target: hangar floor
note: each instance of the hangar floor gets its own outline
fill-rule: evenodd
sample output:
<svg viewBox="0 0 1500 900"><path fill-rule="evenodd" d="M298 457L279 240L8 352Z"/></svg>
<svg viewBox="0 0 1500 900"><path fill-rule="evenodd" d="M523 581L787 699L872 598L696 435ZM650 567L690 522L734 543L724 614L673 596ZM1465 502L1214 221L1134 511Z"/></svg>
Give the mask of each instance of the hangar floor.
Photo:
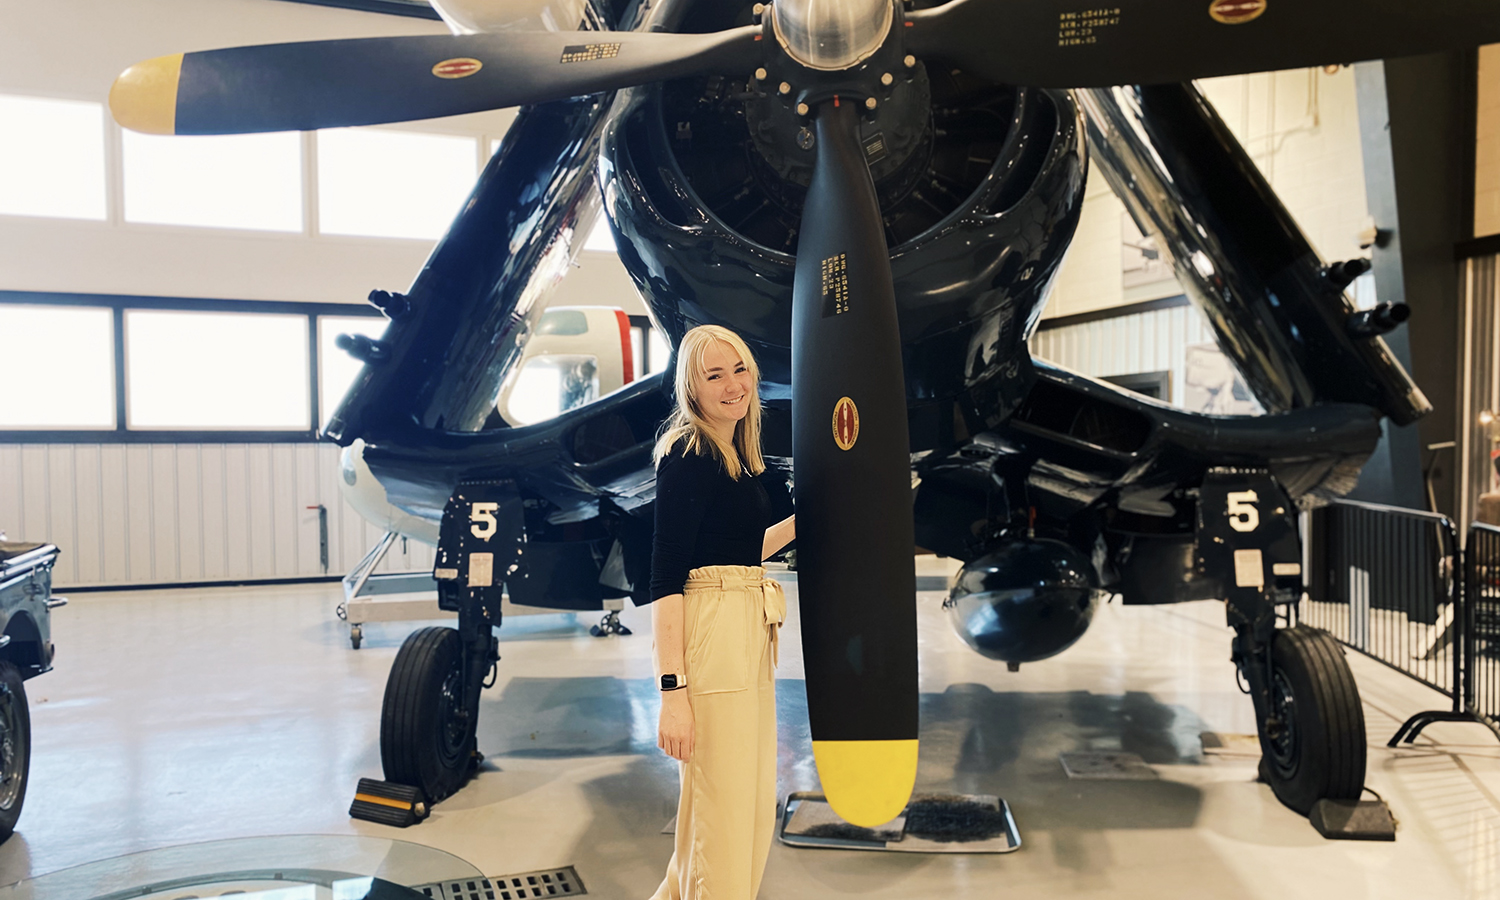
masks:
<svg viewBox="0 0 1500 900"><path fill-rule="evenodd" d="M625 612L635 637L591 639L592 616L517 617L502 628L500 681L484 695L479 747L489 756L478 778L419 827L403 831L351 820L345 815L358 776L379 776L378 714L387 669L408 625L369 625L363 650L353 651L333 613L338 588L302 586L79 595L54 617L57 669L29 683L34 735L32 778L19 832L0 848L0 884L119 854L219 838L277 834L369 834L423 843L458 855L489 875L574 864L591 896L639 900L648 896L661 878L672 840L658 832L675 812L676 767L656 750L647 610ZM1401 824L1396 844L1326 842L1255 781L1255 760L1204 756L1200 732L1253 733L1250 703L1236 688L1220 606L1210 603L1154 608L1104 607L1091 631L1068 654L1012 673L968 651L948 627L937 592L920 596L923 738L918 789L1000 794L1010 801L1025 844L1018 853L996 856L888 854L773 847L762 897L773 900L859 894L873 897L1348 898L1475 898L1500 896L1500 744L1478 725L1435 725L1411 749L1387 750L1382 743L1409 713L1442 705L1441 697L1378 665L1354 656L1371 739L1369 784L1388 799ZM817 789L805 721L794 588L780 683L780 792ZM1058 761L1060 751L1119 749L1140 754L1160 778L1133 782L1069 781Z"/></svg>

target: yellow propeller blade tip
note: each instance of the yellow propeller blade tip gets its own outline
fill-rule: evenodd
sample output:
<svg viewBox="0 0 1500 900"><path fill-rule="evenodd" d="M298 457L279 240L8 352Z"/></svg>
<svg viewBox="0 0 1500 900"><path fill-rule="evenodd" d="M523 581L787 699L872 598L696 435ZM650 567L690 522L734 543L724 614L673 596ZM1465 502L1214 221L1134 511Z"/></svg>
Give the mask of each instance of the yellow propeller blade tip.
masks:
<svg viewBox="0 0 1500 900"><path fill-rule="evenodd" d="M109 94L109 105L114 119L123 127L134 131L153 134L174 134L177 97L180 74L184 53L148 59L127 69L114 81Z"/></svg>
<svg viewBox="0 0 1500 900"><path fill-rule="evenodd" d="M908 803L914 786L918 759L918 740L873 740L869 741L813 741L813 751L823 791L831 807L844 820L860 827L873 827L894 819Z"/></svg>

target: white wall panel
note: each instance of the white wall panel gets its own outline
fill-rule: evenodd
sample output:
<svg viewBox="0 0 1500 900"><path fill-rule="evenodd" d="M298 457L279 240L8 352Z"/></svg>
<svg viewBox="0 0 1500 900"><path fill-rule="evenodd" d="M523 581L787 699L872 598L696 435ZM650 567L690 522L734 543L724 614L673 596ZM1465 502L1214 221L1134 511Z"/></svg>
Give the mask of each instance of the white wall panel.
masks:
<svg viewBox="0 0 1500 900"><path fill-rule="evenodd" d="M1216 342L1211 329L1194 307L1185 306L1121 316L1039 331L1031 338L1030 347L1034 356L1093 377L1103 377L1161 371L1171 371L1171 402L1180 406L1185 375L1186 348L1191 345Z"/></svg>
<svg viewBox="0 0 1500 900"><path fill-rule="evenodd" d="M102 496L101 449L98 445L82 444L73 446L75 499L80 500L76 513L73 552L58 561L67 565L56 577L60 583L83 584L100 582L103 578L104 564L103 522L100 513Z"/></svg>
<svg viewBox="0 0 1500 900"><path fill-rule="evenodd" d="M126 583L130 582L128 566L131 529L124 527L127 514L127 485L125 459L125 447L121 445L101 445L101 489L97 515L102 531L104 548L102 569L98 581L92 583ZM47 535L36 535L36 539L47 539Z"/></svg>
<svg viewBox="0 0 1500 900"><path fill-rule="evenodd" d="M224 445L209 444L196 446L199 469L199 482L202 576L205 581L219 581L229 577L229 543L226 487L227 481Z"/></svg>
<svg viewBox="0 0 1500 900"><path fill-rule="evenodd" d="M177 487L177 445L149 445L150 504L152 564L153 577L160 578L157 573L172 573L171 580L178 581L181 570L181 531L178 520Z"/></svg>
<svg viewBox="0 0 1500 900"><path fill-rule="evenodd" d="M175 520L179 537L176 562L181 581L205 581L203 573L203 505L201 491L201 461L197 445L176 446L176 497Z"/></svg>
<svg viewBox="0 0 1500 900"><path fill-rule="evenodd" d="M5 533L8 539L19 540L21 536L21 499L23 482L20 445L0 445L0 533Z"/></svg>
<svg viewBox="0 0 1500 900"><path fill-rule="evenodd" d="M36 479L23 479L22 506L20 524L22 534L51 531L47 498L47 456L45 446L28 445L22 447L22 465L25 469L36 471L40 477Z"/></svg>
<svg viewBox="0 0 1500 900"><path fill-rule="evenodd" d="M294 474L299 490L292 500L297 503L300 526L297 531L298 557L296 567L298 571L316 569L321 572L317 510L306 508L317 505L318 500L303 502L302 498L321 498L323 489L318 473L317 445L294 444Z"/></svg>
<svg viewBox="0 0 1500 900"><path fill-rule="evenodd" d="M246 445L226 445L222 447L223 454L225 545L225 578L245 578L250 571L252 554L247 463Z"/></svg>
<svg viewBox="0 0 1500 900"><path fill-rule="evenodd" d="M344 575L383 535L345 504L338 490L340 448L322 444L0 444L0 528L13 540L48 540L63 549L54 573L58 587L321 577L317 505L328 507L329 575ZM430 570L435 556L432 547L398 539L378 571Z"/></svg>
<svg viewBox="0 0 1500 900"><path fill-rule="evenodd" d="M49 532L59 535L73 546L78 546L77 523L77 489L76 478L64 477L75 470L75 454L73 445L55 445L47 448L47 471L49 476L47 496ZM76 560L72 560L62 575L71 575L76 578Z"/></svg>
<svg viewBox="0 0 1500 900"><path fill-rule="evenodd" d="M127 568L124 576L130 581L143 582L157 581L154 564L156 532L152 514L151 446L147 445L131 445L125 447L126 523L128 529Z"/></svg>

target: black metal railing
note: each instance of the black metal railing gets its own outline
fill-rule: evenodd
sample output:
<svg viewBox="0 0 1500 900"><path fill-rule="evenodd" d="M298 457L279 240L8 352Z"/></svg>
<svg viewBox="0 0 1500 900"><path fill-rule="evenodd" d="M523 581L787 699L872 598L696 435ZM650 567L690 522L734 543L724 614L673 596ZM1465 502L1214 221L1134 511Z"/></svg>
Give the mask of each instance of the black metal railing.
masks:
<svg viewBox="0 0 1500 900"><path fill-rule="evenodd" d="M1416 679L1451 697L1454 711L1461 709L1462 652L1459 643L1464 595L1458 575L1459 543L1454 525L1446 516L1368 503L1340 501L1313 512L1308 598L1300 606L1298 620L1323 629L1345 644Z"/></svg>
<svg viewBox="0 0 1500 900"><path fill-rule="evenodd" d="M1464 643L1465 668L1462 692L1466 711L1500 735L1500 528L1476 522L1470 527L1466 549L1465 590L1467 604Z"/></svg>
<svg viewBox="0 0 1500 900"><path fill-rule="evenodd" d="M1430 723L1442 721L1482 722L1500 735L1500 528L1479 524L1471 525L1466 546L1461 548L1454 523L1443 515L1353 501L1338 501L1313 513L1306 598L1298 605L1298 621L1326 630L1342 643L1437 690L1450 698L1449 709L1424 711L1410 717L1387 743L1411 742Z"/></svg>

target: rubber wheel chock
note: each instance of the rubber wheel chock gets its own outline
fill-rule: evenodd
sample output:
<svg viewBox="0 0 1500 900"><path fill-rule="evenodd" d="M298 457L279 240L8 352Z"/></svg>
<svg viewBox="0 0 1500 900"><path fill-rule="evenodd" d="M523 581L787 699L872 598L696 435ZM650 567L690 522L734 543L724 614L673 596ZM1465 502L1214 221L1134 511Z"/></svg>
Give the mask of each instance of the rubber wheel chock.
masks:
<svg viewBox="0 0 1500 900"><path fill-rule="evenodd" d="M418 787L371 779L361 778L358 783L356 794L349 811L351 817L390 826L404 828L424 820L429 814L429 805Z"/></svg>
<svg viewBox="0 0 1500 900"><path fill-rule="evenodd" d="M1325 839L1343 840L1395 841L1395 821L1383 800L1341 800L1321 799L1314 804L1309 816L1310 823Z"/></svg>

